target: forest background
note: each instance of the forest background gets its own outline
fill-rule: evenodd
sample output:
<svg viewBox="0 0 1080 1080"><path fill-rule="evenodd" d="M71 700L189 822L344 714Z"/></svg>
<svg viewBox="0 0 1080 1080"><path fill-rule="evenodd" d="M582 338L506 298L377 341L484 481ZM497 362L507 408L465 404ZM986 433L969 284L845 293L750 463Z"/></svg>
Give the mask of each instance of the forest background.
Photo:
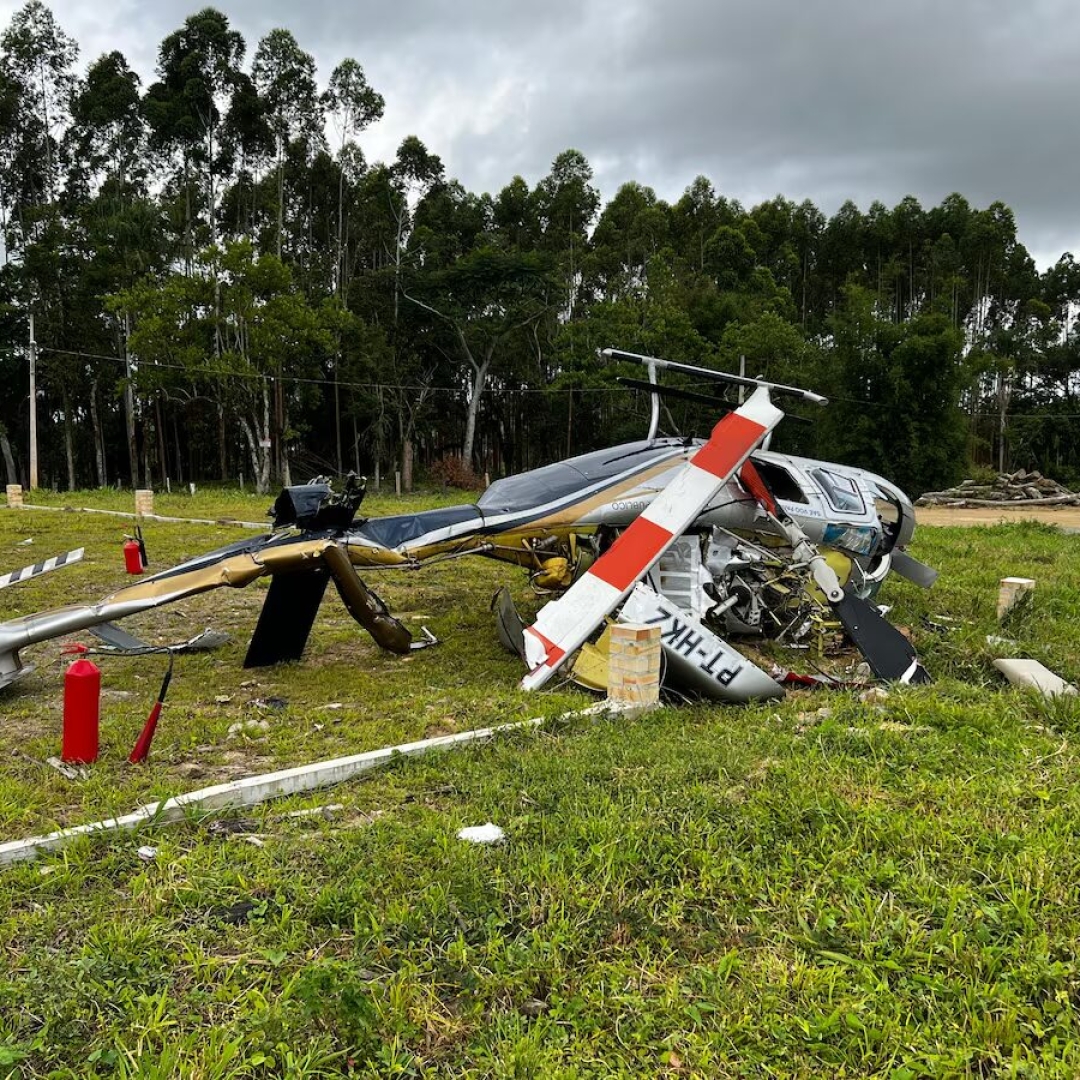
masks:
<svg viewBox="0 0 1080 1080"><path fill-rule="evenodd" d="M844 203L830 218L810 202L777 197L747 210L700 175L672 205L643 183L626 183L604 205L585 155L568 148L533 187L517 175L496 193L473 193L447 175L436 151L408 136L389 162L367 162L356 140L383 115L384 101L357 60L345 56L325 79L289 29L273 29L249 50L223 13L206 7L161 41L155 81L145 86L119 51L80 66L78 48L41 0L29 0L0 34L0 447L8 483L28 483L30 316L36 343L41 484L57 489L243 481L261 491L318 474L401 472L406 489L421 477L464 486L644 434L648 402L615 379L643 372L599 361L596 350L610 346L807 386L831 396L829 408L782 432L779 447L872 468L915 494L954 482L974 467L1038 468L1068 483L1080 483L1080 335L1080 268L1068 252L1041 274L1018 238L1013 212L1000 201L979 210L957 192L929 210L909 196L893 207ZM717 407L672 400L661 425L668 433L703 434L716 422Z"/></svg>

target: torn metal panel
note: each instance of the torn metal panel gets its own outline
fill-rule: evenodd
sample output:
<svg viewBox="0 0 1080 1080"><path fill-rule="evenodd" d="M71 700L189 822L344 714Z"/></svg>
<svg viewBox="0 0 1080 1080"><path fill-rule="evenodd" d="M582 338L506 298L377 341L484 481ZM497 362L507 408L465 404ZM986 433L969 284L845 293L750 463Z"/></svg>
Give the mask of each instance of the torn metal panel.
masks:
<svg viewBox="0 0 1080 1080"><path fill-rule="evenodd" d="M355 571L343 549L335 545L329 545L325 550L324 559L344 604L350 614L376 641L382 648L399 653L409 653L412 649L412 634L400 621L393 617L379 597L366 587Z"/></svg>
<svg viewBox="0 0 1080 1080"><path fill-rule="evenodd" d="M524 662L526 658L524 639L524 623L516 609L508 589L504 587L498 590L493 597L491 606L496 615L496 626L499 639L504 648L520 657Z"/></svg>
<svg viewBox="0 0 1080 1080"><path fill-rule="evenodd" d="M185 641L173 644L157 646L145 642L109 622L90 629L90 633L101 641L104 645L95 651L102 652L107 651L135 655L159 654L164 653L181 654L209 651L219 648L232 639L229 634L207 629Z"/></svg>

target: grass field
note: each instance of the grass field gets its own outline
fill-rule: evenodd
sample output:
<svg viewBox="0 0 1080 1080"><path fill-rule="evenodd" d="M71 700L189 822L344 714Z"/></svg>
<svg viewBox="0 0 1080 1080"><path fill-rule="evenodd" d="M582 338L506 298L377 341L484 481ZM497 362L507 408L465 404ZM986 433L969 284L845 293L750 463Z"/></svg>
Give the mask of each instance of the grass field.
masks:
<svg viewBox="0 0 1080 1080"><path fill-rule="evenodd" d="M1003 634L1068 679L1080 682L1080 543L1046 525L1023 524L981 529L923 529L913 550L944 572L931 593L891 580L881 598L911 631L936 684L865 703L852 693L815 693L756 708L669 707L637 720L564 721L469 750L399 763L365 781L235 814L82 842L39 861L0 872L0 1076L274 1077L357 1076L547 1077L666 1076L1074 1076L1080 1073L1080 846L1076 700L1047 701L1006 688L994 671L987 634ZM103 757L84 780L67 780L43 762L59 750L62 663L57 642L27 652L38 672L4 693L0 749L0 840L133 810L139 803L241 775L536 715L556 716L592 702L576 689L528 697L517 690L518 663L499 649L487 604L494 588L508 582L523 606L531 602L521 573L476 559L373 581L395 612L436 632L444 644L404 660L382 654L329 596L303 662L253 674L240 666L265 586L206 595L126 622L143 637L178 641L207 626L234 633L234 642L214 654L181 658L149 765L132 768L125 760L159 686L162 658L103 659ZM0 571L85 543L85 563L0 594L2 617L103 594L122 583L121 520L97 515L0 511ZM152 524L145 531L155 569L242 535L236 527ZM217 492L156 500L160 514L259 520L268 500ZM997 580L1008 573L1037 578L1036 602L1002 630L994 622ZM508 831L505 846L478 849L455 839L459 828L492 820ZM127 498L94 494L49 501L127 509ZM331 804L339 811L296 819L288 812ZM405 503L383 498L371 512L391 512ZM151 863L137 856L146 843L159 849ZM269 725L230 734L249 719Z"/></svg>

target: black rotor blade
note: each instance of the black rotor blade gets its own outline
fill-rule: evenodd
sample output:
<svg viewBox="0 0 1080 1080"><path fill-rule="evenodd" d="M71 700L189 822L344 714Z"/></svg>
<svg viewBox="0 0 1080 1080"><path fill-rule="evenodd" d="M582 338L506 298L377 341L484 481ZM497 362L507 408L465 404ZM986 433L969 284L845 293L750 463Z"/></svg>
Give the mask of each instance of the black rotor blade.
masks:
<svg viewBox="0 0 1080 1080"><path fill-rule="evenodd" d="M715 408L719 405L728 405L716 397L672 386L655 384L642 380L619 376L616 381L631 388L656 393L663 396L705 404ZM730 412L730 408L724 407L724 413Z"/></svg>
<svg viewBox="0 0 1080 1080"><path fill-rule="evenodd" d="M629 377L618 376L615 381L628 387L664 396L708 405L715 409L719 406L723 406L722 415L726 415L731 409L728 402L721 398L674 386L657 384ZM809 424L814 423L811 419L791 413L785 413L785 419L798 423Z"/></svg>
<svg viewBox="0 0 1080 1080"><path fill-rule="evenodd" d="M861 651L875 675L884 681L901 681L913 684L925 684L933 681L919 662L915 649L899 630L891 624L867 601L846 589L843 598L831 604L849 636Z"/></svg>

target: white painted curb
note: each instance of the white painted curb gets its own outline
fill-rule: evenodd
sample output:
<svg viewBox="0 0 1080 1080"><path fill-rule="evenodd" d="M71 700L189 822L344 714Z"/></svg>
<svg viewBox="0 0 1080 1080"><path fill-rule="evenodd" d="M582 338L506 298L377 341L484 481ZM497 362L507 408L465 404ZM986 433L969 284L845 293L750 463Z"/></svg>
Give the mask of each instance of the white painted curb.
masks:
<svg viewBox="0 0 1080 1080"><path fill-rule="evenodd" d="M0 507L0 509L13 509L62 513L95 514L130 519L169 523L181 523L230 527L239 527L267 532L272 531L272 523L268 520L262 523L249 522L230 518L208 519L196 519L149 514L142 514L97 508L81 507L57 507L29 504L24 504L19 507Z"/></svg>
<svg viewBox="0 0 1080 1080"><path fill-rule="evenodd" d="M541 726L553 719L573 719L623 711L619 704L605 703L553 718L543 717L414 742L247 778L198 790L143 807L127 815L61 830L45 835L0 844L0 867L35 858L43 852L58 849L81 836L132 829L147 823L166 823L181 819L189 808L207 810L253 806L274 798L288 796L338 784L382 766L397 756L420 756L431 752L488 740L497 735Z"/></svg>

